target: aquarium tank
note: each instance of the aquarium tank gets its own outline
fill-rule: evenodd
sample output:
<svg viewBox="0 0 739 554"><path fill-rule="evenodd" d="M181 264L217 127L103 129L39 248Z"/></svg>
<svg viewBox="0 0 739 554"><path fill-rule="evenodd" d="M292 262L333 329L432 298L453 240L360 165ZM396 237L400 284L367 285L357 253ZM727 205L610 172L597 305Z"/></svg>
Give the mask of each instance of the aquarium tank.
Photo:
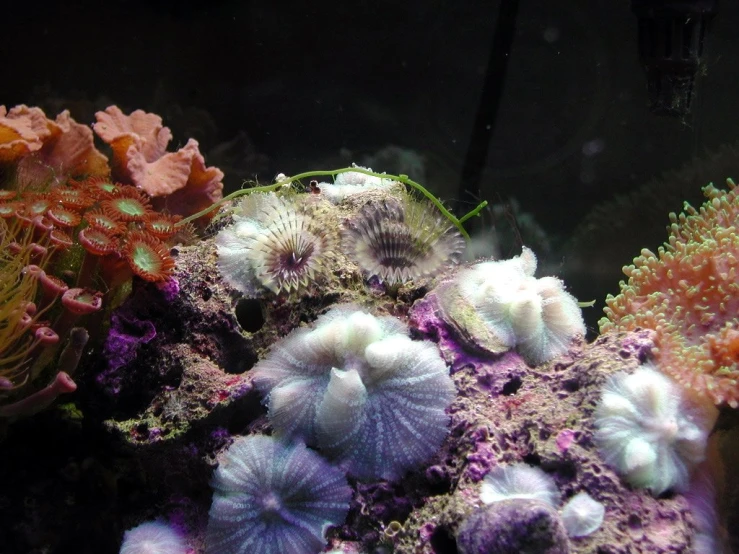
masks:
<svg viewBox="0 0 739 554"><path fill-rule="evenodd" d="M736 134L739 4L725 0L397 1L322 2L75 0L62 3L5 5L0 96L0 527L1 554L727 554L739 551L739 195L739 143Z"/></svg>

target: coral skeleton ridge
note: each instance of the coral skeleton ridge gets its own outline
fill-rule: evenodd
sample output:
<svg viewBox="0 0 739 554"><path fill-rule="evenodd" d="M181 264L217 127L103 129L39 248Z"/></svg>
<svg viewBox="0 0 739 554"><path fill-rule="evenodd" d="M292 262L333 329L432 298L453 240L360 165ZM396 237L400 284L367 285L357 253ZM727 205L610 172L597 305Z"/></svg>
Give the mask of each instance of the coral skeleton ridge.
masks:
<svg viewBox="0 0 739 554"><path fill-rule="evenodd" d="M403 322L389 316L376 317L351 306L338 306L319 318L312 329L300 328L274 346L273 351L253 369L256 384L267 397L269 416L275 431L286 436L303 438L310 445L317 447L330 458L345 466L350 474L363 479L381 478L393 480L432 457L447 434L448 417L445 412L456 392L446 366L433 343L410 340Z"/></svg>
<svg viewBox="0 0 739 554"><path fill-rule="evenodd" d="M206 535L206 554L219 554L234 552L260 554L302 554L319 551L325 544L325 532L329 526L342 524L347 514L352 493L341 470L329 464L301 443L287 444L268 436L253 435L237 438L222 456L212 482L214 492Z"/></svg>
<svg viewBox="0 0 739 554"><path fill-rule="evenodd" d="M648 489L655 494L660 494L669 489L685 490L689 483L691 470L704 459L709 428L707 422L706 414L697 407L691 405L675 382L652 367L646 366L638 369L632 374L620 373L613 375L604 386L601 399L595 411L596 440L605 461L611 465L632 485Z"/></svg>

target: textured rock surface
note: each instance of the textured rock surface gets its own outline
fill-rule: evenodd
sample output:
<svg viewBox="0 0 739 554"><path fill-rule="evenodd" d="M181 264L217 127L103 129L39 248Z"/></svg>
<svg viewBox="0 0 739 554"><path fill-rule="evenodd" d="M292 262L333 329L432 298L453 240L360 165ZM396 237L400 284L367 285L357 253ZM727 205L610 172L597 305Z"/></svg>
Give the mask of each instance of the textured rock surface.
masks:
<svg viewBox="0 0 739 554"><path fill-rule="evenodd" d="M429 336L436 337L447 360L453 367L458 396L452 407L452 432L438 457L438 464L426 471L444 476L449 485L448 492L431 496L425 505L415 508L396 540L396 553L435 553L450 552L460 525L466 516L480 506L479 491L481 478L495 465L523 462L539 466L554 478L565 501L583 490L606 506L604 525L591 536L570 540L572 552L595 552L612 554L689 552L693 530L687 502L680 495L653 498L648 492L627 488L616 473L601 462L593 441L593 411L606 377L617 371L632 370L646 358L652 346L649 331L630 334L605 334L590 345L574 344L567 355L537 368L530 368L514 353L505 354L497 360L479 358L456 347L451 330L435 317L432 293L412 309L411 320Z"/></svg>
<svg viewBox="0 0 739 554"><path fill-rule="evenodd" d="M655 499L648 492L629 489L599 458L593 439L593 410L606 377L618 371L631 371L648 358L652 344L650 332L607 333L590 345L574 342L566 354L537 368L529 367L515 351L493 355L460 348L455 331L439 319L433 279L386 289L374 279L365 284L357 267L338 255L324 286L311 288L310 295L245 299L223 283L218 271L213 237L193 246L177 248L175 275L178 291L151 285L138 288L116 314L108 346L110 361L83 375L79 399L85 419L60 418L50 411L31 425L18 425L6 446L24 454L17 458L0 456L0 471L17 478L26 496L0 497L0 513L9 529L23 529L25 534L0 530L0 539L11 540L19 552L38 546L76 545L88 532L83 523L95 517L100 529L87 552L116 551L124 530L146 520L165 518L184 532L193 552L201 552L212 492L209 484L218 454L238 435L271 432L261 397L253 386L251 370L276 341L296 328L310 323L337 303L354 303L379 315L394 315L409 325L412 338L434 341L450 368L457 394L448 411L451 418L450 433L427 464L406 474L399 482L348 480L354 492L345 524L327 531L328 546L347 552L392 552L400 554L456 554L461 523L480 507L480 484L486 473L496 466L521 462L537 466L553 478L564 501L584 491L606 506L604 525L589 537L568 540L571 553L626 554L690 553L693 529L686 499L674 494ZM375 192L368 200L321 206L327 218L348 217L366 202L380 200ZM47 443L37 441L27 453L18 444L22 433L55 437ZM65 475L65 480L45 480L42 475ZM25 504L26 512L11 509Z"/></svg>
<svg viewBox="0 0 739 554"><path fill-rule="evenodd" d="M570 554L570 548L566 532L556 510L546 504L537 501L524 499L510 499L486 505L471 513L462 523L457 535L457 546L460 554L506 554L514 552L521 553L554 554Z"/></svg>

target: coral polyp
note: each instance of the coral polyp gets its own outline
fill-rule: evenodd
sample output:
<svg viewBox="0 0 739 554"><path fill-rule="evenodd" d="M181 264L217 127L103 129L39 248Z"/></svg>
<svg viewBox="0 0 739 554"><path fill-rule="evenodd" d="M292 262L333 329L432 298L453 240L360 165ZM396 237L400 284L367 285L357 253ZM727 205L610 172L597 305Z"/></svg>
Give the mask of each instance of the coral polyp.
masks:
<svg viewBox="0 0 739 554"><path fill-rule="evenodd" d="M103 201L102 204L105 213L118 220L126 222L135 221L143 221L151 209L150 202L144 194L132 187L126 187L119 190L116 196Z"/></svg>
<svg viewBox="0 0 739 554"><path fill-rule="evenodd" d="M123 252L133 272L140 277L148 281L162 281L168 279L175 265L165 245L153 237L140 232L131 232L124 247Z"/></svg>
<svg viewBox="0 0 739 554"><path fill-rule="evenodd" d="M277 432L285 436L302 438L310 445L318 446L329 458L341 462L353 476L363 479L381 478L395 481L409 470L428 460L436 451L446 436L449 417L444 413L454 397L455 389L447 368L433 343L410 340L405 324L393 317L376 317L349 305L341 305L320 317L312 330L298 329L276 345L271 354L252 369L258 389L267 394L270 421Z"/></svg>
<svg viewBox="0 0 739 554"><path fill-rule="evenodd" d="M320 551L325 543L325 534L328 526L341 524L347 514L352 493L341 470L332 466L302 444L285 444L271 437L258 435L237 438L223 455L213 480L214 491L206 536L206 554L218 554L229 552L264 554L300 554Z"/></svg>
<svg viewBox="0 0 739 554"><path fill-rule="evenodd" d="M319 228L311 216L300 209L295 201L272 194L256 194L247 196L234 216L235 224L226 228L217 236L219 267L226 280L235 288L247 295L256 296L263 287L276 294L297 292L305 289L320 279L325 270L326 259L334 244L332 235Z"/></svg>
<svg viewBox="0 0 739 554"><path fill-rule="evenodd" d="M376 204L368 203L361 210L357 218L348 220L342 235L342 249L362 270L367 277L375 276L390 285L406 282L421 277L431 277L448 265L459 261L465 246L463 238L431 205L404 195L400 199L389 198Z"/></svg>
<svg viewBox="0 0 739 554"><path fill-rule="evenodd" d="M585 325L576 299L566 291L562 281L554 277L545 277L537 279L534 275L537 264L536 256L530 249L523 247L521 256L506 260L481 262L459 272L451 281L442 284L437 292L443 318L468 345L476 351L499 354L515 347L524 359L531 365L539 365L567 351L572 340L577 336L585 336Z"/></svg>

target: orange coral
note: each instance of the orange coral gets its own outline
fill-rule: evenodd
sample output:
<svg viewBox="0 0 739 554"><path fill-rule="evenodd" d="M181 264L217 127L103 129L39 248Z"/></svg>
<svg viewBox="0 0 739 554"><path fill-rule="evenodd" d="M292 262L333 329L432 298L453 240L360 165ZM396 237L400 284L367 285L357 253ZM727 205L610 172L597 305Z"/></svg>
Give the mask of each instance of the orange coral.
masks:
<svg viewBox="0 0 739 554"><path fill-rule="evenodd" d="M107 158L95 148L92 131L86 126L78 123L71 118L68 111L64 111L53 120L48 119L40 108L20 105L8 111L4 106L0 106L0 162L16 164L16 171L23 181L47 182L52 178L57 184L72 176L108 175Z"/></svg>
<svg viewBox="0 0 739 554"><path fill-rule="evenodd" d="M8 112L5 106L0 106L0 162L11 162L38 150L43 146L44 140L52 134L48 119L40 108L19 105L12 108Z"/></svg>
<svg viewBox="0 0 739 554"><path fill-rule="evenodd" d="M223 173L215 167L207 167L196 140L190 138L184 147L175 152L167 152L166 148L172 137L171 131L162 125L161 117L138 110L126 116L115 106L110 106L105 111L96 113L97 122L93 126L95 132L113 149L113 169L119 180L135 185L154 198L154 205L159 209L166 209L174 215L187 216L197 212L222 198Z"/></svg>
<svg viewBox="0 0 739 554"><path fill-rule="evenodd" d="M97 121L93 126L94 131L105 143L109 144L113 152L113 168L120 181L132 182L128 167L129 159L127 155L131 146L149 162L152 162L162 157L166 152L166 147L172 138L172 134L169 128L163 126L161 117L137 109L129 115L125 115L117 106L113 105L95 114Z"/></svg>
<svg viewBox="0 0 739 554"><path fill-rule="evenodd" d="M728 180L728 192L709 185L702 190L708 199L698 211L686 203L683 214L670 214L670 235L667 243L658 249L657 255L645 249L632 265L623 268L629 283L620 282L621 293L616 297L609 295L606 300L606 317L600 321L600 330L648 328L656 331L656 360L660 369L700 396L705 396L717 404L727 404L735 409L739 404L739 192L734 183Z"/></svg>

